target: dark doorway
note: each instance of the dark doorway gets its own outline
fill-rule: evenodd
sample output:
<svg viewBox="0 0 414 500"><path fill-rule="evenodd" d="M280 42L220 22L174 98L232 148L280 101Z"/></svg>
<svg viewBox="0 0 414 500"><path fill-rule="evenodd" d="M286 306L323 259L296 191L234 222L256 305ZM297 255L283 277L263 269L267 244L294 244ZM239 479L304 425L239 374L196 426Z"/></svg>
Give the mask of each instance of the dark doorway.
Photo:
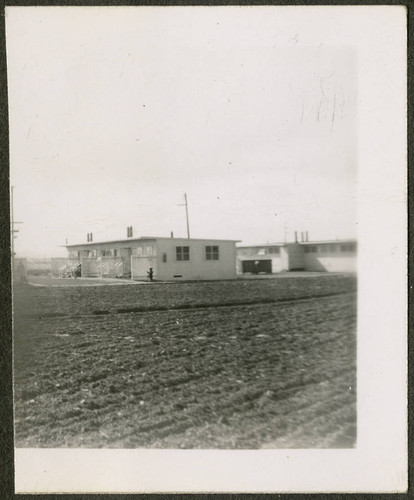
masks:
<svg viewBox="0 0 414 500"><path fill-rule="evenodd" d="M242 262L242 273L251 273L256 274L263 273L272 274L272 260L246 260Z"/></svg>

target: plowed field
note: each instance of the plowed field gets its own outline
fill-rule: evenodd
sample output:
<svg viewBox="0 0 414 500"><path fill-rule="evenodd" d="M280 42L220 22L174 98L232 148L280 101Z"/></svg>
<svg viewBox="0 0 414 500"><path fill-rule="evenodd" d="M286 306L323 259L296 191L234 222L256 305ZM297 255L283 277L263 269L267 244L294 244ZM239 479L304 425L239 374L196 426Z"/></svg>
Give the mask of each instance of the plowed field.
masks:
<svg viewBox="0 0 414 500"><path fill-rule="evenodd" d="M322 275L314 278L292 278L225 282L42 288L23 284L15 287L15 421L16 447L227 448L353 447L356 439L356 279L351 277Z"/></svg>

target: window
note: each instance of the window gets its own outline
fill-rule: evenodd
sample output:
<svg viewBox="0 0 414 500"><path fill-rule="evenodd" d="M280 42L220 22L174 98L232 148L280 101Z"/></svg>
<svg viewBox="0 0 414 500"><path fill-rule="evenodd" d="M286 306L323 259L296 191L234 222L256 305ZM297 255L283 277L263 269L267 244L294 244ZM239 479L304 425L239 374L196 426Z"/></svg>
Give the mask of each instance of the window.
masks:
<svg viewBox="0 0 414 500"><path fill-rule="evenodd" d="M325 252L324 253L328 252L328 246L326 245L321 245L321 252Z"/></svg>
<svg viewBox="0 0 414 500"><path fill-rule="evenodd" d="M219 260L219 247L217 246L206 246L206 260Z"/></svg>
<svg viewBox="0 0 414 500"><path fill-rule="evenodd" d="M168 254L164 253L162 255L162 260L165 264L167 261L167 255Z"/></svg>
<svg viewBox="0 0 414 500"><path fill-rule="evenodd" d="M117 249L114 249L114 257L117 257Z"/></svg>
<svg viewBox="0 0 414 500"><path fill-rule="evenodd" d="M176 260L179 261L188 261L190 260L190 256L189 247L187 246L177 246L176 249Z"/></svg>
<svg viewBox="0 0 414 500"><path fill-rule="evenodd" d="M317 247L315 246L306 246L305 249L305 253L316 253L317 251Z"/></svg>
<svg viewBox="0 0 414 500"><path fill-rule="evenodd" d="M152 256L153 254L153 247L151 246L146 246L146 255L148 256Z"/></svg>
<svg viewBox="0 0 414 500"><path fill-rule="evenodd" d="M340 245L340 251L345 252L355 252L356 250L356 245L353 243L349 243L351 244L344 244Z"/></svg>
<svg viewBox="0 0 414 500"><path fill-rule="evenodd" d="M269 247L268 250L269 254L280 254L280 248L278 247Z"/></svg>
<svg viewBox="0 0 414 500"><path fill-rule="evenodd" d="M143 250L141 246L135 248L134 247L132 251L133 255L139 256L142 256L142 250Z"/></svg>
<svg viewBox="0 0 414 500"><path fill-rule="evenodd" d="M330 245L329 247L329 251L332 252L336 252L337 250L337 245Z"/></svg>

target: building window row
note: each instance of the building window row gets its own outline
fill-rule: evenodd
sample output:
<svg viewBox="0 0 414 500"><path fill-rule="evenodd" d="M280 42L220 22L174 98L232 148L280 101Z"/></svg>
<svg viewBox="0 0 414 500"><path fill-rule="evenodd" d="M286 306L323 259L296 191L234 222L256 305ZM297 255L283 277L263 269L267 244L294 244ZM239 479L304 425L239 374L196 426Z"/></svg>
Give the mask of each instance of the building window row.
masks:
<svg viewBox="0 0 414 500"><path fill-rule="evenodd" d="M154 254L154 250L153 246L139 246L132 249L132 254L135 256L141 257L144 256L153 256Z"/></svg>
<svg viewBox="0 0 414 500"><path fill-rule="evenodd" d="M318 253L316 252L324 253L331 252L329 253L342 252L356 252L356 243L350 243L348 244L341 244L319 245L321 246L313 245L305 246L304 249L305 253Z"/></svg>
<svg viewBox="0 0 414 500"><path fill-rule="evenodd" d="M218 261L220 257L219 246L217 245L206 245L204 251L205 260L214 261ZM154 248L151 246L141 246L132 248L132 255L139 257L148 257L155 256ZM175 253L176 261L190 261L190 246L175 246ZM118 257L118 249L105 249L100 251L100 257ZM86 256L90 258L97 258L97 249L86 251ZM77 255L79 259L82 253L72 251L69 255L75 259ZM162 262L167 263L167 253L162 253Z"/></svg>
<svg viewBox="0 0 414 500"><path fill-rule="evenodd" d="M190 261L190 246L176 246L176 261ZM219 260L219 246L215 245L207 245L205 248L205 259L208 260L215 260L215 261Z"/></svg>
<svg viewBox="0 0 414 500"><path fill-rule="evenodd" d="M280 254L280 247L268 247L268 253L271 254Z"/></svg>
<svg viewBox="0 0 414 500"><path fill-rule="evenodd" d="M354 243L350 243L348 244L343 244L340 246L340 250L346 252L355 252L356 250L356 244Z"/></svg>
<svg viewBox="0 0 414 500"><path fill-rule="evenodd" d="M270 246L268 247L261 247L263 248L251 247L247 248L239 247L237 250L238 255L245 256L266 255L268 254L273 255L280 255L281 251L279 246Z"/></svg>
<svg viewBox="0 0 414 500"><path fill-rule="evenodd" d="M101 257L116 257L118 256L118 252L117 249L106 249L101 251Z"/></svg>

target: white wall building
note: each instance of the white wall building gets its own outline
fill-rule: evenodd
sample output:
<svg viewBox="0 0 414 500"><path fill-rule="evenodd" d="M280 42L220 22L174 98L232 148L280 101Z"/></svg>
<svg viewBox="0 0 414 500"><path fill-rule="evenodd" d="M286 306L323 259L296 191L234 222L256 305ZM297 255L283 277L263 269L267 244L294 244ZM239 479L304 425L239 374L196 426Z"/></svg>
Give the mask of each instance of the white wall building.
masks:
<svg viewBox="0 0 414 500"><path fill-rule="evenodd" d="M147 279L149 270L152 269L154 280L201 280L232 279L236 278L236 249L234 240L227 240L162 237L141 237L103 242L95 242L89 241L82 244L66 245L68 252L68 259L56 259L51 269L55 275L71 274L75 269L79 269L82 277L130 277L137 280Z"/></svg>
<svg viewBox="0 0 414 500"><path fill-rule="evenodd" d="M292 271L296 270L338 272L357 272L357 244L355 240L336 240L334 241L316 241L312 242L306 241L291 243L279 243L259 245L243 246L237 246L237 274L246 274L275 273L283 271Z"/></svg>

